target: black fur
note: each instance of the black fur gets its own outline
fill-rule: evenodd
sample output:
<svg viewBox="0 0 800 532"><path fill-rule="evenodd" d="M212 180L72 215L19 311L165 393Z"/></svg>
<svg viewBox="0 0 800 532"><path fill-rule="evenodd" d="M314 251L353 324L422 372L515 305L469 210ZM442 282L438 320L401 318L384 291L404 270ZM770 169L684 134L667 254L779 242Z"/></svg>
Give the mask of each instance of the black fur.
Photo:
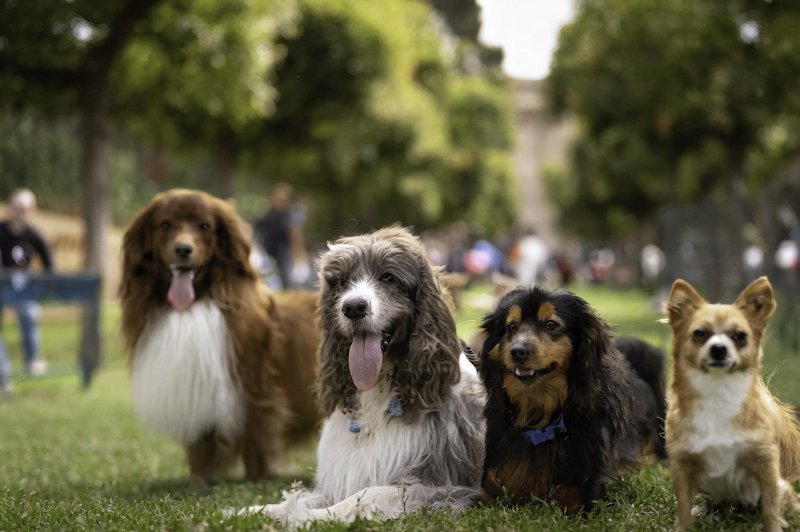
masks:
<svg viewBox="0 0 800 532"><path fill-rule="evenodd" d="M628 336L614 338L614 345L625 357L636 373L647 385L652 401L646 401L649 411L647 417L654 420L655 427L652 433L653 438L652 442L654 450L659 459L663 460L667 458L665 443L665 423L666 413L665 380L664 372L665 356L664 351L638 338Z"/></svg>
<svg viewBox="0 0 800 532"><path fill-rule="evenodd" d="M583 299L568 291L533 287L515 289L504 296L493 311L484 318L482 328L486 337L480 353L481 373L488 395L485 413L487 420L486 456L483 485L489 497L509 496L514 500L525 501L535 498L558 501L571 512L590 507L592 502L603 497L607 483L624 469L636 465L644 438L654 438L653 398L659 392L637 376L620 352L614 348L610 328ZM546 414L552 424L562 414L566 429L553 440L534 446L523 437L525 429L515 426L517 408L504 389L503 380L507 371L505 365L489 356L491 350L507 341L506 318L512 305L522 308L522 322L539 330L537 311L544 302L552 303L558 316L564 323L564 331L573 349L567 376L567 396L560 409ZM490 472L509 471L510 486L503 483L502 477L496 482L489 481ZM663 396L663 378L657 388ZM535 385L529 384L532 393L536 393Z"/></svg>

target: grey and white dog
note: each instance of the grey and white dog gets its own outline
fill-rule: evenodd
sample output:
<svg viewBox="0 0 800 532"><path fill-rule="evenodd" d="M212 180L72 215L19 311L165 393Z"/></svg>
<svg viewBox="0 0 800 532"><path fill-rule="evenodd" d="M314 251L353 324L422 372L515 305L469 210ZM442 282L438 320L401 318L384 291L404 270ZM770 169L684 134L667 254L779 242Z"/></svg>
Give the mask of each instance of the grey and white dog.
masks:
<svg viewBox="0 0 800 532"><path fill-rule="evenodd" d="M244 512L262 512L294 526L313 520L352 521L356 518L389 519L427 507L461 510L478 495L483 464L485 424L482 413L486 396L473 363L463 354L445 292L418 239L404 228L393 226L365 235L343 238L331 244L320 260L322 345L320 349L321 370L317 389L325 418L318 450L318 459L314 490L297 489L284 493L283 503L246 508Z"/></svg>

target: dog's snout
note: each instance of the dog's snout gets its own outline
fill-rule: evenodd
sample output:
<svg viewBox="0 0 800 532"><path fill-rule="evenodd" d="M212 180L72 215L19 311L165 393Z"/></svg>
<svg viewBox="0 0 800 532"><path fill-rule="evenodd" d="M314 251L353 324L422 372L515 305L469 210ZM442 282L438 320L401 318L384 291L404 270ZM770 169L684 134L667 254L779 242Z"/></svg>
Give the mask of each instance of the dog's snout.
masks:
<svg viewBox="0 0 800 532"><path fill-rule="evenodd" d="M343 302L342 309L343 314L350 320L357 320L365 317L369 309L369 303L364 297L354 297Z"/></svg>
<svg viewBox="0 0 800 532"><path fill-rule="evenodd" d="M176 243L174 247L174 251L176 255L180 258L184 259L189 258L193 251L193 247L186 243Z"/></svg>
<svg viewBox="0 0 800 532"><path fill-rule="evenodd" d="M727 347L722 344L714 344L710 346L710 355L712 360L717 361L724 361L727 357Z"/></svg>
<svg viewBox="0 0 800 532"><path fill-rule="evenodd" d="M510 351L511 357L515 362L523 362L528 359L529 353L527 347L521 344L515 344L510 347Z"/></svg>

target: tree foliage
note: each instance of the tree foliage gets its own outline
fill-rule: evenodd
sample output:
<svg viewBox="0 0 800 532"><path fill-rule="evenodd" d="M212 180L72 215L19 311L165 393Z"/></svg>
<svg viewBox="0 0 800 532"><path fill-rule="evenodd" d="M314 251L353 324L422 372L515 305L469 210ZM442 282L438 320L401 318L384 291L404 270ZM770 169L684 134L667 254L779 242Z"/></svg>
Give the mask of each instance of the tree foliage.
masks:
<svg viewBox="0 0 800 532"><path fill-rule="evenodd" d="M274 67L274 85L277 95L275 114L264 121L256 149L250 151L250 168L264 168L270 181L289 180L314 201L318 234L326 235L365 229L398 221L424 228L476 213L474 205L486 199L465 193L512 184L507 155L510 151L508 109L502 84L487 81L490 76L470 75L457 71L454 57L448 57L430 8L422 3L401 3L385 0L365 3L354 0L319 1L303 0L296 25L277 39L284 58ZM509 222L514 212L512 200L494 212L478 219L492 230ZM477 108L480 101L492 116L468 117L470 98ZM485 145L476 140L481 135L496 137L494 143ZM474 151L465 155L469 142Z"/></svg>
<svg viewBox="0 0 800 532"><path fill-rule="evenodd" d="M655 213L666 202L721 197L736 200L747 187L758 188L768 179L769 164L790 151L774 145L776 130L786 131L785 126L798 111L795 87L800 83L800 36L789 28L800 27L800 7L796 2L744 0L728 2L696 2L689 0L583 0L574 21L562 30L548 85L551 105L556 113L571 112L578 118L582 133L573 151L573 169L553 179L563 211L569 212L573 230L592 235L621 234Z"/></svg>
<svg viewBox="0 0 800 532"><path fill-rule="evenodd" d="M290 181L312 204L311 217L319 237L400 221L423 228L473 215L489 229L501 228L513 215L508 96L499 73L498 51L477 44L477 6L473 0L464 3L379 0L185 0L34 2L8 1L0 11L0 105L10 122L31 111L97 125L79 128L114 140L112 152L98 158L83 156L93 170L118 163L125 171L114 173L111 190L140 205L153 190L179 184L236 196L246 213L263 207L263 200L245 192L265 192L276 181ZM157 182L146 182L152 158L162 161ZM121 30L120 21L135 7L141 11ZM83 187L97 198L104 198L89 181ZM96 146L82 133L84 146ZM4 151L15 158L21 151ZM485 201L498 201L489 210Z"/></svg>

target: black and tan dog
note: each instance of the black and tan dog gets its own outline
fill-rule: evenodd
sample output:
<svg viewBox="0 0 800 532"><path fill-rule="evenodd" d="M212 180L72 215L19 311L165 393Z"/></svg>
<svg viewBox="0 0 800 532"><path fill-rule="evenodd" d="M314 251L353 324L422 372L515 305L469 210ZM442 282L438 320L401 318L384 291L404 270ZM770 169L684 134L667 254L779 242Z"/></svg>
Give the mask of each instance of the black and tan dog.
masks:
<svg viewBox="0 0 800 532"><path fill-rule="evenodd" d="M507 496L517 501L540 499L557 501L571 513L591 506L594 501L603 497L608 481L638 463L644 448L660 447L663 456L663 440L658 433L658 416L664 410L663 353L640 341L633 341L623 345L626 354L615 348L609 327L584 300L568 291L533 288L516 288L504 296L494 310L484 318L482 328L486 338L481 351L481 374L487 389L488 399L485 411L487 422L486 456L483 488L490 497ZM633 367L625 358L642 358Z"/></svg>

